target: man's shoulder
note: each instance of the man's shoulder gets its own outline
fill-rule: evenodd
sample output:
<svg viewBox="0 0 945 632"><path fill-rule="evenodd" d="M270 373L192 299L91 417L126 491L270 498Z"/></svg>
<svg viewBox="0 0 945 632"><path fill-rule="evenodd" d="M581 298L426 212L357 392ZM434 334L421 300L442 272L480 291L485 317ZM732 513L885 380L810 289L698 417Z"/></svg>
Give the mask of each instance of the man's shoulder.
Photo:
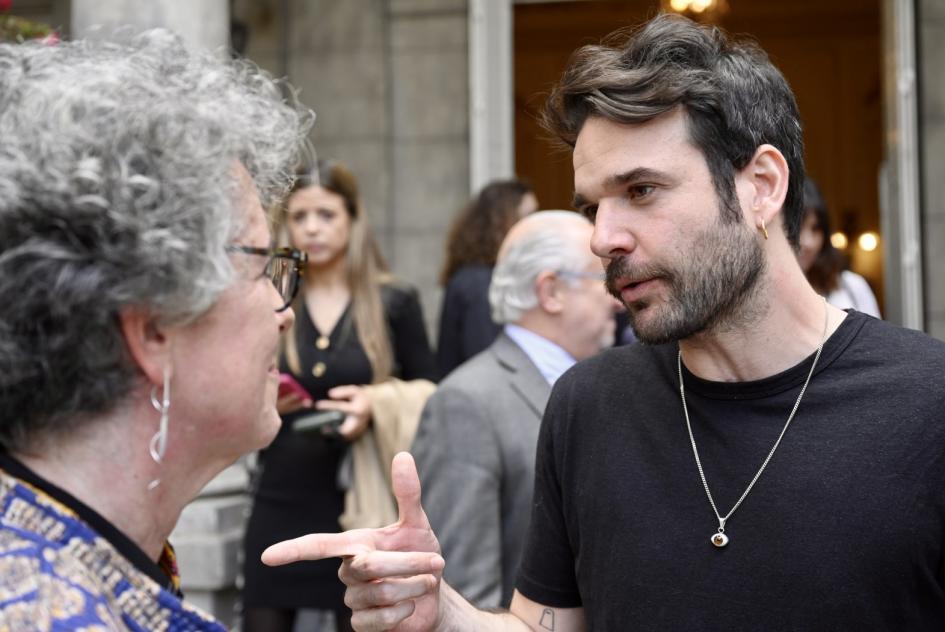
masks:
<svg viewBox="0 0 945 632"><path fill-rule="evenodd" d="M496 351L506 348L510 341L501 335L488 347L457 367L446 376L438 385L437 392L462 391L480 391L492 389L499 383L504 383L508 381L507 373L503 368Z"/></svg>
<svg viewBox="0 0 945 632"><path fill-rule="evenodd" d="M907 328L857 312L851 312L850 317L863 320L863 324L856 341L864 350L872 354L883 353L888 361L915 364L921 363L930 368L945 367L945 343L921 331Z"/></svg>
<svg viewBox="0 0 945 632"><path fill-rule="evenodd" d="M595 355L576 364L557 380L552 390L551 400L559 410L573 408L586 411L597 410L615 411L632 399L638 402L661 396L673 378L675 369L676 344L649 345L634 343L629 345L606 349Z"/></svg>
<svg viewBox="0 0 945 632"><path fill-rule="evenodd" d="M561 377L579 381L609 379L619 373L623 378L640 376L666 364L670 359L675 361L676 344L648 345L641 343L632 344L608 348L591 357L577 363Z"/></svg>

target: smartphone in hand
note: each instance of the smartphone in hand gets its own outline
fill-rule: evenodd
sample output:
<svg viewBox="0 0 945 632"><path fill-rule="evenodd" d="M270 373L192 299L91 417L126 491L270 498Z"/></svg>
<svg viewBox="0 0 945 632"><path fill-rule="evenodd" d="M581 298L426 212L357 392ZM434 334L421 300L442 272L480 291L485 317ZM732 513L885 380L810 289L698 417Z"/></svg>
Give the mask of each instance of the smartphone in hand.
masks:
<svg viewBox="0 0 945 632"><path fill-rule="evenodd" d="M294 394L304 400L312 401L314 399L307 391L292 375L285 373L280 373L280 379L278 395L280 399L290 394Z"/></svg>
<svg viewBox="0 0 945 632"><path fill-rule="evenodd" d="M304 433L318 431L332 436L337 434L338 429L344 421L346 417L345 413L337 410L321 410L293 420L292 428L294 432Z"/></svg>

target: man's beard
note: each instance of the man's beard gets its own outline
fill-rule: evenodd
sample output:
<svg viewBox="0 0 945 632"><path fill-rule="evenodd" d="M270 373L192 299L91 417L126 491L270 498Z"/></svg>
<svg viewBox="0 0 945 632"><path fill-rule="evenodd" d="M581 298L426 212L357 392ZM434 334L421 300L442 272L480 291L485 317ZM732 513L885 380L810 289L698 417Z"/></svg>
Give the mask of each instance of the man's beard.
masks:
<svg viewBox="0 0 945 632"><path fill-rule="evenodd" d="M754 295L766 266L764 252L755 235L741 223L729 223L719 217L718 222L695 237L676 265L671 267L657 264L633 266L627 257L614 258L608 265L606 283L608 291L619 300L623 301L616 283L620 279L646 280L658 278L669 290L664 303L655 297L625 304L630 325L639 341L648 344L661 344L682 339L708 331L718 331L743 325L756 316L749 299ZM643 314L644 310L654 313Z"/></svg>

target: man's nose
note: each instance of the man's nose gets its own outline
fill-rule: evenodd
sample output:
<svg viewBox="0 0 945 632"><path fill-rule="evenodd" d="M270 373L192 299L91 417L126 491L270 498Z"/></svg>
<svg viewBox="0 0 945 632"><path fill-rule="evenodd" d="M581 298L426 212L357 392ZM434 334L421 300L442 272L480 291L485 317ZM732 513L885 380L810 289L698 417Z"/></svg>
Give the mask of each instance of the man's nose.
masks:
<svg viewBox="0 0 945 632"><path fill-rule="evenodd" d="M636 242L626 223L625 218L622 219L620 209L615 208L616 204L607 200L602 200L599 204L594 223L594 228L591 240L591 248L595 255L606 259L610 259L629 254L636 248Z"/></svg>

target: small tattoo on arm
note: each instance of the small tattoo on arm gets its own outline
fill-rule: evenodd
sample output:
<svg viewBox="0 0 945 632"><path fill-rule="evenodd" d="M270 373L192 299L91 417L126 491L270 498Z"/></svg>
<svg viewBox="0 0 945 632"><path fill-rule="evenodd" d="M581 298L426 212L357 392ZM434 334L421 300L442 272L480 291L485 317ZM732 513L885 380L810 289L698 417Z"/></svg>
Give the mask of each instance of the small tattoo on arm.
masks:
<svg viewBox="0 0 945 632"><path fill-rule="evenodd" d="M542 613L541 618L539 623L540 627L546 630L555 631L555 614L554 610L549 608L545 608Z"/></svg>

